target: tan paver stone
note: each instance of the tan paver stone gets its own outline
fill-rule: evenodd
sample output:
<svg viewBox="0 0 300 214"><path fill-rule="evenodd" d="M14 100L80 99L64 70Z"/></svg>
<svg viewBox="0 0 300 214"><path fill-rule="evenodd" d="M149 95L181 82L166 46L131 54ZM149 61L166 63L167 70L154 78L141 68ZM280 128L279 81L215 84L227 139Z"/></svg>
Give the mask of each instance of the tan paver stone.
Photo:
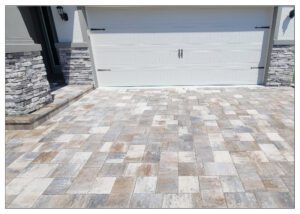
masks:
<svg viewBox="0 0 300 214"><path fill-rule="evenodd" d="M130 193L113 193L115 194L110 194L108 199L105 205L106 208L127 208L129 207L130 199Z"/></svg>
<svg viewBox="0 0 300 214"><path fill-rule="evenodd" d="M54 151L50 152L42 152L38 157L34 159L32 163L40 163L38 164L45 163L50 163L53 158L59 153L57 152Z"/></svg>
<svg viewBox="0 0 300 214"><path fill-rule="evenodd" d="M117 177L115 182L112 188L111 194L112 193L118 193L123 194L132 192L135 184L135 177Z"/></svg>
<svg viewBox="0 0 300 214"><path fill-rule="evenodd" d="M197 168L195 163L178 163L178 175L181 176L195 176L199 174L197 171Z"/></svg>
<svg viewBox="0 0 300 214"><path fill-rule="evenodd" d="M201 190L202 199L203 203L203 207L206 208L227 208L226 201L223 192L220 190Z"/></svg>
<svg viewBox="0 0 300 214"><path fill-rule="evenodd" d="M173 177L175 176L166 177L168 176L158 176L157 183L156 192L159 193L178 193L178 178L177 176Z"/></svg>
<svg viewBox="0 0 300 214"><path fill-rule="evenodd" d="M284 183L281 179L282 178L276 177L278 178L269 177L271 178L262 178L262 181L267 191L272 192L286 192L290 191L288 189Z"/></svg>
<svg viewBox="0 0 300 214"><path fill-rule="evenodd" d="M214 190L214 189L218 190L222 189L221 180L220 182L219 176L199 176L200 188L202 190Z"/></svg>
<svg viewBox="0 0 300 214"><path fill-rule="evenodd" d="M260 151L249 151L248 154L249 157L252 161L257 162L269 162L269 161L265 155L264 152Z"/></svg>
<svg viewBox="0 0 300 214"><path fill-rule="evenodd" d="M100 169L91 167L92 168L83 168L80 172L80 173L73 181L70 187L67 192L67 194L86 194L90 192L96 179L96 177Z"/></svg>

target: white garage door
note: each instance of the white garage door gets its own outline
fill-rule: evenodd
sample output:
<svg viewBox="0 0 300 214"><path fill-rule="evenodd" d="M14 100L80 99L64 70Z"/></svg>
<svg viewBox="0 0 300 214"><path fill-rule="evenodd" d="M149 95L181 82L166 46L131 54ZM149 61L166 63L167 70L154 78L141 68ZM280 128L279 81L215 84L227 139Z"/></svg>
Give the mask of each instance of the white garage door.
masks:
<svg viewBox="0 0 300 214"><path fill-rule="evenodd" d="M153 86L176 85L225 85L248 84L259 84L263 82L269 36L270 27L273 8L267 7L139 7L86 7L93 54L94 58L98 84L100 86Z"/></svg>

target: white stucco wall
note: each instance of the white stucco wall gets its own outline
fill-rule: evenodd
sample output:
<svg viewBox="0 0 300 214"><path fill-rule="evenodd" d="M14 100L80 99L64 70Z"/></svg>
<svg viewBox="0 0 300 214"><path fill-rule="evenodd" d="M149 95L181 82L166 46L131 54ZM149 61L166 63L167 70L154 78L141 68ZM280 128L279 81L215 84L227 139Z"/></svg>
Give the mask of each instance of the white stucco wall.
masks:
<svg viewBox="0 0 300 214"><path fill-rule="evenodd" d="M76 6L63 6L64 12L66 12L68 15L69 20L67 21L63 21L59 15L55 5L51 7L52 11L53 17L55 24L58 38L59 42L69 42L78 43L83 42L83 39L78 15L78 11L76 10Z"/></svg>
<svg viewBox="0 0 300 214"><path fill-rule="evenodd" d="M295 18L289 18L289 12L295 8L292 6L279 6L278 9L278 14L276 26L275 33L274 37L275 41L281 41L294 40L294 24Z"/></svg>

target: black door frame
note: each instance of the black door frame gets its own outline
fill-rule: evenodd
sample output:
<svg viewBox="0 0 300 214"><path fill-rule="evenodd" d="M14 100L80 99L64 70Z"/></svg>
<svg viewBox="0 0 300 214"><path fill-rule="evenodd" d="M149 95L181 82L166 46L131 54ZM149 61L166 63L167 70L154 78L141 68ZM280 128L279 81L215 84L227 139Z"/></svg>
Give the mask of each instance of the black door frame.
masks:
<svg viewBox="0 0 300 214"><path fill-rule="evenodd" d="M47 66L46 64L47 70L47 77L49 82L51 83L55 83L64 84L65 82L63 74L61 70L58 54L54 44L58 42L58 39L50 6L38 6L40 7L36 7L36 11L43 39L42 40L42 45L44 54L45 61L47 61Z"/></svg>

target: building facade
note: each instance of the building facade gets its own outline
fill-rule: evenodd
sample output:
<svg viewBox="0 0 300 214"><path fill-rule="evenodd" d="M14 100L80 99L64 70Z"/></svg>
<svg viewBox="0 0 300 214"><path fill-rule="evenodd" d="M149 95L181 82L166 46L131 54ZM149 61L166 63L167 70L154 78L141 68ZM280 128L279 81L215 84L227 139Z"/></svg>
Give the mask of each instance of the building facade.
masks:
<svg viewBox="0 0 300 214"><path fill-rule="evenodd" d="M51 90L52 85L59 84L93 85L97 87L108 86L158 86L181 85L247 85L290 86L294 84L294 6L241 6L231 7L227 6L209 7L170 6L100 7L66 6L32 7L6 6L6 70L6 115L23 115L34 111L46 105L52 101Z"/></svg>

